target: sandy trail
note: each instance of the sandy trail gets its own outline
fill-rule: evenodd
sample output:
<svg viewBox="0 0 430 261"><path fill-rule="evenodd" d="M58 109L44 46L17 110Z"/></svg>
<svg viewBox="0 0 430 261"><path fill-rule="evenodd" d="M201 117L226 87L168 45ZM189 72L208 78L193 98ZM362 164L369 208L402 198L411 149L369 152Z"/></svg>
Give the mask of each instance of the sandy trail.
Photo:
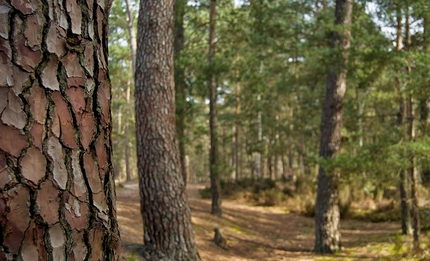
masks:
<svg viewBox="0 0 430 261"><path fill-rule="evenodd" d="M205 186L200 184L189 184L187 190L192 216L192 221L200 255L204 261L231 261L264 260L270 261L281 260L301 261L314 260L343 260L347 257L351 260L375 260L388 255L375 246L379 243L392 241L395 234L399 232L399 223L374 223L351 220L343 220L341 223L344 251L336 256L329 256L317 255L312 252L314 241L314 220L297 214L288 214L286 209L271 207L259 207L228 200L223 200L223 219L218 219L210 214L210 200L200 198L197 190ZM118 218L122 240L122 252L121 260L128 260L131 256L136 260L143 260L136 254L137 250L143 243L143 227L140 212L138 184L128 184L117 190L117 198ZM229 250L224 250L218 247L212 242L214 224L220 225L228 241Z"/></svg>

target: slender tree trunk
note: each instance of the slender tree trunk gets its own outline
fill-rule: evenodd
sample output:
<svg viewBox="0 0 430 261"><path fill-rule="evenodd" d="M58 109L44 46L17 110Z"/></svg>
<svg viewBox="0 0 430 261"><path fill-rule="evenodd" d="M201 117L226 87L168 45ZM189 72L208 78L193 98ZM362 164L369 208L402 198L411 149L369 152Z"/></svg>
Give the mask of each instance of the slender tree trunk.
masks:
<svg viewBox="0 0 430 261"><path fill-rule="evenodd" d="M129 119L127 118L125 122L125 135L124 139L125 145L124 144L125 150L125 157L126 175L126 181L131 181L130 161L130 154L129 135ZM128 109L130 101L131 83L128 80L126 93L126 97L127 115L128 113Z"/></svg>
<svg viewBox="0 0 430 261"><path fill-rule="evenodd" d="M133 77L136 71L136 59L137 45L136 34L134 28L134 21L132 8L131 1L129 0L125 0L126 6L126 12L127 20L126 18L127 25L127 29L129 36L129 44L131 53L132 63L132 67Z"/></svg>
<svg viewBox="0 0 430 261"><path fill-rule="evenodd" d="M182 52L184 48L184 21L185 9L187 2L186 0L176 0L175 5L175 27L174 31L175 37L174 41L175 57L175 75L176 97L176 113L177 117L176 120L177 130L179 141L179 148L181 165L183 178L186 184L187 183L188 171L186 167L186 158L185 143L186 139L185 134L186 123L185 123L187 104L186 97L186 93L185 70L184 66L181 62L181 58Z"/></svg>
<svg viewBox="0 0 430 261"><path fill-rule="evenodd" d="M412 219L413 239L414 245L414 249L418 250L420 247L420 219L418 202L417 187L418 182L417 171L415 164L415 160L413 155L409 155L410 161L410 166L408 170L411 180L411 197ZM414 123L413 125L414 118L413 105L413 101L412 97L409 97L407 106L408 116L408 128L409 142L413 142L415 138Z"/></svg>
<svg viewBox="0 0 430 261"><path fill-rule="evenodd" d="M137 48L136 35L134 28L134 24L133 13L131 4L131 0L126 0L125 3L126 3L127 29L129 36L129 44L131 53L132 63L132 75L134 80L136 68L136 52ZM131 100L130 97L131 90L131 86L130 82L127 83L126 98L126 111L127 117L125 120L125 135L124 139L125 145L125 154L126 176L126 180L131 182L130 158L129 123L129 118L131 113L129 109Z"/></svg>
<svg viewBox="0 0 430 261"><path fill-rule="evenodd" d="M261 168L262 170L261 161L262 133L262 118L261 111L260 109L257 113L257 138L258 148L256 152L254 154L254 170L253 168L254 173L253 174L254 178L258 178L257 179L262 177ZM260 103L261 99L261 95L259 94L257 98L257 103ZM260 72L262 69L262 65L260 65Z"/></svg>
<svg viewBox="0 0 430 261"><path fill-rule="evenodd" d="M221 202L221 192L219 167L218 150L218 146L217 115L217 109L216 107L217 99L216 80L213 65L213 59L215 55L215 47L216 43L215 36L216 8L216 0L210 0L210 17L209 40L209 52L208 56L209 72L208 76L210 105L210 141L211 145L210 150L210 174L211 184L212 204L211 213L219 217L222 217Z"/></svg>
<svg viewBox="0 0 430 261"><path fill-rule="evenodd" d="M61 2L48 0L46 1L0 1L1 18L0 29L0 73L0 151L0 260L119 260L120 243L119 232L116 218L114 176L111 139L112 121L110 108L111 92L107 63L107 24L111 1L82 1L66 0Z"/></svg>
<svg viewBox="0 0 430 261"><path fill-rule="evenodd" d="M289 174L290 178L294 181L296 180L296 173L294 173L293 165L294 161L293 147L293 143L292 134L290 134L288 138L288 164Z"/></svg>
<svg viewBox="0 0 430 261"><path fill-rule="evenodd" d="M328 70L326 89L326 94L323 109L321 127L320 157L326 159L333 159L340 150L343 107L343 100L346 89L346 82L347 66L349 54L351 16L353 4L353 0L336 0L335 15L335 25L343 27L341 32L333 32L331 51L331 64ZM318 188L317 192L315 224L316 229L315 246L315 251L319 253L333 253L340 250L340 235L339 224L340 216L338 203L338 186L340 174L337 170L333 169L328 170L320 166L318 177Z"/></svg>
<svg viewBox="0 0 430 261"><path fill-rule="evenodd" d="M409 180L407 173L402 169L400 172L400 180L399 189L401 201L401 211L402 217L401 226L403 234L412 234L412 231L409 198L409 184L408 180ZM402 92L402 82L400 77L396 77L396 86L399 97L399 106L398 119L399 135L400 139L404 137L405 132L404 130L406 107L404 98ZM401 7L397 5L397 27L396 48L397 52L401 52L402 48L402 30L402 16ZM399 76L401 71L398 71Z"/></svg>
<svg viewBox="0 0 430 261"><path fill-rule="evenodd" d="M239 76L239 72L237 69L236 73L237 83L236 81L235 88L236 103L235 114L235 134L234 132L235 138L234 150L235 168L235 179L239 180L240 176L239 173L240 169L239 156L239 148L240 122L240 93Z"/></svg>
<svg viewBox="0 0 430 261"><path fill-rule="evenodd" d="M299 136L299 148L298 152L299 158L299 165L301 174L304 175L305 173L305 155L306 151L305 142L305 138L303 133L300 133Z"/></svg>
<svg viewBox="0 0 430 261"><path fill-rule="evenodd" d="M410 160L410 166L408 169L408 173L410 177L411 181L411 198L412 218L413 240L414 249L417 250L420 248L420 220L418 203L417 186L417 174L415 162L415 159L411 152L408 152L408 156ZM414 142L415 138L414 117L412 91L410 91L406 107L407 115L408 128L407 133L407 140L410 142ZM409 6L407 6L406 13L405 29L406 35L406 44L405 48L408 53L408 62L407 71L409 75L411 72L411 63L409 55L410 50L412 42L411 38L410 29L410 23Z"/></svg>
<svg viewBox="0 0 430 261"><path fill-rule="evenodd" d="M194 239L190 210L186 196L184 180L182 175L175 120L175 98L173 56L174 0L141 0L138 24L138 47L135 85L136 132L140 194L141 198L141 209L144 226L144 241L146 248L145 256L146 260L173 260L177 261L200 260Z"/></svg>

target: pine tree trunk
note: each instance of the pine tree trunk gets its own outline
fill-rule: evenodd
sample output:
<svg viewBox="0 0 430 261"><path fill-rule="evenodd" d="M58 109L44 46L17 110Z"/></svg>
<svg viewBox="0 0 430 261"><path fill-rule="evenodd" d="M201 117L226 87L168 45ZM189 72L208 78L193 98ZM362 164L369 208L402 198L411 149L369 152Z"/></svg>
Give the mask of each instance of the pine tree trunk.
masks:
<svg viewBox="0 0 430 261"><path fill-rule="evenodd" d="M412 234L411 216L410 213L411 213L409 201L409 176L404 170L400 170L400 177L399 190L401 201L401 211L402 217L401 226L403 234ZM402 92L402 82L400 78L396 77L396 86L399 97L399 110L397 119L399 128L399 138L401 139L404 137L405 131L404 129L406 108L405 101ZM396 48L397 52L401 52L402 48L402 14L400 6L397 6L397 27ZM400 76L400 71L398 73Z"/></svg>
<svg viewBox="0 0 430 261"><path fill-rule="evenodd" d="M126 118L125 125L125 135L124 139L125 155L126 177L126 181L131 181L130 159L130 154L129 135L129 120L130 119ZM128 111L128 107L130 102L130 94L131 90L130 81L128 81L126 93L127 112L127 116L129 115Z"/></svg>
<svg viewBox="0 0 430 261"><path fill-rule="evenodd" d="M184 48L184 23L183 21L185 13L185 7L188 1L182 0L176 0L175 5L175 21L174 38L175 75L176 97L176 113L177 117L176 120L177 130L179 142L179 148L181 165L183 178L186 184L187 183L188 171L186 165L185 136L185 129L186 127L185 122L187 101L186 100L186 88L187 88L185 80L185 69L181 63L181 58L182 52Z"/></svg>
<svg viewBox="0 0 430 261"><path fill-rule="evenodd" d="M239 173L240 169L239 156L239 143L240 127L239 122L240 124L240 90L239 79L237 79L237 81L235 85L235 98L236 102L235 113L235 126L234 141L235 139L234 148L235 176L235 180L239 180L240 176ZM239 78L239 72L237 69L236 74L236 78Z"/></svg>
<svg viewBox="0 0 430 261"><path fill-rule="evenodd" d="M411 182L411 200L412 218L413 240L413 245L415 250L419 250L420 246L420 222L418 201L417 190L417 174L415 162L415 159L411 152L408 152L408 157L410 161L410 167L408 168L408 172ZM408 121L407 140L410 142L414 142L415 138L414 119L413 103L414 103L412 96L412 91L410 91L406 107L407 111L407 123ZM407 5L406 12L405 30L406 34L406 44L405 48L408 53L408 61L407 70L408 74L411 74L411 63L409 55L410 50L412 43L410 31L410 21L409 8Z"/></svg>
<svg viewBox="0 0 430 261"><path fill-rule="evenodd" d="M194 260L200 260L194 239L189 206L187 201L184 181L182 175L175 121L175 98L173 56L174 0L141 0L138 24L138 47L135 85L136 113L136 133L138 160L139 181L141 200L141 205L144 227L144 241L146 248L146 260L173 260L177 261Z"/></svg>
<svg viewBox="0 0 430 261"><path fill-rule="evenodd" d="M0 260L108 260L119 260L120 242L115 205L114 170L112 166L111 141L111 116L110 112L111 92L107 63L107 21L111 2L105 1L85 1L67 0L63 2L45 1L0 1L0 16L4 22L0 24L0 121Z"/></svg>
<svg viewBox="0 0 430 261"><path fill-rule="evenodd" d="M125 3L126 3L127 29L129 36L129 44L131 53L132 63L132 74L134 79L136 68L136 55L137 49L136 36L133 24L134 24L133 20L133 12L130 0L126 0ZM130 98L131 88L129 81L127 85L126 96L126 109L127 117L125 120L125 135L124 140L125 154L126 176L126 181L131 181L130 158L129 123L130 112L129 108L131 100Z"/></svg>
<svg viewBox="0 0 430 261"><path fill-rule="evenodd" d="M305 142L305 138L303 133L300 133L299 138L299 149L298 153L299 157L299 165L301 174L304 175L305 173L305 157L306 149Z"/></svg>
<svg viewBox="0 0 430 261"><path fill-rule="evenodd" d="M217 99L216 80L213 65L213 59L215 55L215 33L216 11L216 0L210 0L210 17L209 40L209 52L208 56L209 72L208 82L209 82L210 117L210 175L211 183L212 205L211 213L216 216L221 217L222 215L221 204L221 192L219 167L218 150L218 142L217 119L217 110L216 105Z"/></svg>
<svg viewBox="0 0 430 261"><path fill-rule="evenodd" d="M336 0L335 15L335 25L343 27L341 32L333 32L331 51L331 64L328 71L325 100L323 107L321 127L320 157L326 159L333 159L340 150L343 107L343 100L346 89L346 82L347 66L349 54L351 16L353 4L353 0ZM317 192L315 224L316 229L315 250L318 253L333 253L340 250L340 233L339 226L340 216L338 203L338 186L340 174L337 170L333 169L327 170L320 166L318 177L318 188Z"/></svg>

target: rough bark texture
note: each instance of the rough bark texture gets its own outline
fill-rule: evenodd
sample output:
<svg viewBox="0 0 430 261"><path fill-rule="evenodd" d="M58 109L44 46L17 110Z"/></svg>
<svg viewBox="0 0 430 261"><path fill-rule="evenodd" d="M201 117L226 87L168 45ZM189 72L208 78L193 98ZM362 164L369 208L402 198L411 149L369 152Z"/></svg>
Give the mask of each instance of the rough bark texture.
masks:
<svg viewBox="0 0 430 261"><path fill-rule="evenodd" d="M353 0L336 0L335 15L335 25L340 26L341 30L333 33L331 52L331 65L328 69L326 92L322 115L320 153L320 157L324 159L330 159L335 158L340 149L343 106L343 100L346 89L346 80L348 56L349 56L351 15L353 3ZM316 228L315 251L319 253L333 253L340 250L340 235L339 222L340 218L338 202L338 186L340 173L335 168L328 171L320 166L318 177L318 186L316 203L315 230Z"/></svg>
<svg viewBox="0 0 430 261"><path fill-rule="evenodd" d="M107 21L110 5L109 1L78 1L74 0L58 1L10 1L0 0L0 20L8 22L0 24L0 101L5 101L5 107L0 110L0 260L118 260L120 245L115 206L115 196L111 150L111 117L110 112L111 90L107 65Z"/></svg>
<svg viewBox="0 0 430 261"><path fill-rule="evenodd" d="M185 184L187 183L188 172L186 165L185 138L185 121L187 105L186 94L185 69L181 63L181 53L184 48L184 23L185 7L188 1L184 0L176 0L175 5L175 28L174 32L175 36L174 42L175 60L175 75L176 97L176 111L177 119L176 117L177 130L179 142L179 148L182 173Z"/></svg>
<svg viewBox="0 0 430 261"><path fill-rule="evenodd" d="M200 260L195 244L189 208L185 192L184 182L181 175L181 169L175 123L175 99L173 54L174 0L141 0L138 24L138 50L136 64L136 86L135 90L136 110L136 131L139 179L142 213L144 224L144 240L147 251L147 260Z"/></svg>
<svg viewBox="0 0 430 261"><path fill-rule="evenodd" d="M209 39L209 49L208 60L209 68L208 77L209 89L210 111L210 174L211 186L212 204L211 213L219 217L222 217L221 200L221 191L219 167L218 156L218 145L217 116L217 109L216 103L217 99L216 80L213 65L213 59L215 55L215 32L216 10L216 0L210 0L210 16Z"/></svg>

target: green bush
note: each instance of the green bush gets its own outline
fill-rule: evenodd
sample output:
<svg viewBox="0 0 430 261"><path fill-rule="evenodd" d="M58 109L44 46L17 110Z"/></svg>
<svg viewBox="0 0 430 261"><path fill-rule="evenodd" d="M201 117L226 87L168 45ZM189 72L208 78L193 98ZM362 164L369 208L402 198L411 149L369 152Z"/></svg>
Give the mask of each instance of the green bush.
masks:
<svg viewBox="0 0 430 261"><path fill-rule="evenodd" d="M284 199L285 201L285 195L283 192L273 188L272 189L263 191L259 194L259 202L261 202L261 205L266 206L275 206L281 204Z"/></svg>
<svg viewBox="0 0 430 261"><path fill-rule="evenodd" d="M210 199L211 197L211 191L210 187L206 187L202 189L199 189L199 193L201 198L204 199Z"/></svg>

